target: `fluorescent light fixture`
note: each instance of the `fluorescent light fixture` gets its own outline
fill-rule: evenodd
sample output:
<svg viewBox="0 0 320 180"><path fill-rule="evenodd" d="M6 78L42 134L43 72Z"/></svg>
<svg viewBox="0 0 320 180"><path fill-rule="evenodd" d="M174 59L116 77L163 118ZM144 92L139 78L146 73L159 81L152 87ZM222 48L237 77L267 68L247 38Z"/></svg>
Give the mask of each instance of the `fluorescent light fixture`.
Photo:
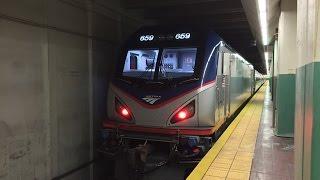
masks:
<svg viewBox="0 0 320 180"><path fill-rule="evenodd" d="M267 7L266 0L256 0L258 1L259 15L260 21L261 33L262 37L263 45L267 45L268 41L267 37L268 35L267 18Z"/></svg>
<svg viewBox="0 0 320 180"><path fill-rule="evenodd" d="M269 57L269 53L267 52L264 53L265 58L265 62L267 71L267 75L269 75L269 65L268 61Z"/></svg>
<svg viewBox="0 0 320 180"><path fill-rule="evenodd" d="M260 23L261 32L262 40L263 45L268 45L268 34L267 17L267 0L257 0L258 4L259 13ZM267 76L269 73L269 68L268 59L269 55L268 52L266 52L264 53L265 57L265 64L267 72Z"/></svg>

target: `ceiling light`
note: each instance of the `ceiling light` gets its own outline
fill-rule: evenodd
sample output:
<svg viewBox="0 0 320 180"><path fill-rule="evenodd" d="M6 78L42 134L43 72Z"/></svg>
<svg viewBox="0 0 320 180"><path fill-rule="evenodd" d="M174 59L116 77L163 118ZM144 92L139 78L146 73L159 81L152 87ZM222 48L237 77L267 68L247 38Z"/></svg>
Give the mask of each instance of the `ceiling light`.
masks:
<svg viewBox="0 0 320 180"><path fill-rule="evenodd" d="M265 59L266 68L267 72L267 75L269 75L269 65L268 61L269 57L269 53L267 52L264 53Z"/></svg>
<svg viewBox="0 0 320 180"><path fill-rule="evenodd" d="M268 43L268 35L267 18L267 7L266 0L256 0L258 1L259 13L260 22L261 32L262 37L263 45L267 45Z"/></svg>

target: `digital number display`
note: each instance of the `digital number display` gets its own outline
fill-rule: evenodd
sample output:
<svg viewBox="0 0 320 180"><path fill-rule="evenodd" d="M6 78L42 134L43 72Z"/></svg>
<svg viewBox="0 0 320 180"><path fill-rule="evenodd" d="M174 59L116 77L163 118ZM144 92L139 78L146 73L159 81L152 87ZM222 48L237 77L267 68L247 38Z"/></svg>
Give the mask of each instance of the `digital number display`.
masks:
<svg viewBox="0 0 320 180"><path fill-rule="evenodd" d="M179 40L180 39L188 39L192 36L191 35L190 33L179 33L175 35L175 39Z"/></svg>
<svg viewBox="0 0 320 180"><path fill-rule="evenodd" d="M187 40L191 38L191 33L183 32L181 33L170 34L162 35L154 35L150 34L146 35L141 35L139 38L140 42L144 42L157 41L164 41L181 40Z"/></svg>
<svg viewBox="0 0 320 180"><path fill-rule="evenodd" d="M154 35L142 35L144 36L140 36L140 41L152 41L154 39Z"/></svg>

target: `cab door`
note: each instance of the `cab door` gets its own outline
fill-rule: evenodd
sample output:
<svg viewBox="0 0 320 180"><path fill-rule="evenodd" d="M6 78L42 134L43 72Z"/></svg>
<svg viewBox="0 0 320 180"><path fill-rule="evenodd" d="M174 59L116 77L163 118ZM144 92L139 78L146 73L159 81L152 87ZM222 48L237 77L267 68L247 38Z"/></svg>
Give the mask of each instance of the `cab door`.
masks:
<svg viewBox="0 0 320 180"><path fill-rule="evenodd" d="M222 82L222 86L224 90L224 116L225 118L230 116L230 92L231 74L231 54L229 53L223 53L223 69L222 73L223 75Z"/></svg>
<svg viewBox="0 0 320 180"><path fill-rule="evenodd" d="M225 52L221 51L219 53L218 65L217 69L216 88L216 108L215 115L216 123L222 120L223 122L225 119L225 108L226 110L225 103L225 78L223 73L224 67L224 53Z"/></svg>
<svg viewBox="0 0 320 180"><path fill-rule="evenodd" d="M216 123L221 120L225 122L226 118L230 116L230 91L231 71L231 57L230 53L224 51L220 51L219 56L217 73L216 94L216 111L215 113Z"/></svg>

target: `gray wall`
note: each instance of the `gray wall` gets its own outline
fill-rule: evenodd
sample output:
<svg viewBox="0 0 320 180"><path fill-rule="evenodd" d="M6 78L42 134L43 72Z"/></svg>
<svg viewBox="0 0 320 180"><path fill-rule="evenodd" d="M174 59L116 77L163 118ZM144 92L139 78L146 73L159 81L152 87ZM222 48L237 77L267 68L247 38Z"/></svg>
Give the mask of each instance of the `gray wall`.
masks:
<svg viewBox="0 0 320 180"><path fill-rule="evenodd" d="M91 160L94 154L96 135L101 123L105 116L107 83L110 77L117 55L120 42L140 25L139 19L133 18L122 9L118 0L97 0L93 2L82 0L31 0L27 1L11 0L0 0L0 180L31 179L50 179L75 168ZM86 180L92 178L92 171L87 167L65 179L82 179Z"/></svg>

